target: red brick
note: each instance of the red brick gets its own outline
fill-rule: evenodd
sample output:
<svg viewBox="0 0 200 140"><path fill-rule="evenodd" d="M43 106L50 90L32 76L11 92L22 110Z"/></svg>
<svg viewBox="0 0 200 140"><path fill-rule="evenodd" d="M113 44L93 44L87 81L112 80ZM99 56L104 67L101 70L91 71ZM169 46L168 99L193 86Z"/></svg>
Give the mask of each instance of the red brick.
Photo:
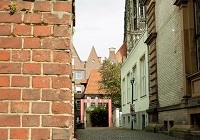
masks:
<svg viewBox="0 0 200 140"><path fill-rule="evenodd" d="M31 139L38 139L39 140L40 139L45 140L50 138L50 130L48 129L31 129Z"/></svg>
<svg viewBox="0 0 200 140"><path fill-rule="evenodd" d="M9 38L0 38L0 44L1 48L7 49L8 48L17 49L22 48L22 39L20 38L16 38L18 37L13 38L7 37Z"/></svg>
<svg viewBox="0 0 200 140"><path fill-rule="evenodd" d="M57 114L72 114L72 106L68 103L61 103L63 102L59 103L56 102L52 103L52 113Z"/></svg>
<svg viewBox="0 0 200 140"><path fill-rule="evenodd" d="M43 1L36 1L35 3L34 1L34 6L33 10L36 11L51 11L51 2Z"/></svg>
<svg viewBox="0 0 200 140"><path fill-rule="evenodd" d="M8 113L8 102L0 102L0 113Z"/></svg>
<svg viewBox="0 0 200 140"><path fill-rule="evenodd" d="M10 83L9 76L0 76L0 87L9 87Z"/></svg>
<svg viewBox="0 0 200 140"><path fill-rule="evenodd" d="M67 26L54 26L53 35L53 36L58 37L70 37L69 27Z"/></svg>
<svg viewBox="0 0 200 140"><path fill-rule="evenodd" d="M23 115L22 118L22 127L39 127L40 123L40 116L38 115Z"/></svg>
<svg viewBox="0 0 200 140"><path fill-rule="evenodd" d="M57 88L55 89L62 88L70 88L71 90L71 85L72 87L70 78L66 77L52 77L53 88Z"/></svg>
<svg viewBox="0 0 200 140"><path fill-rule="evenodd" d="M32 104L32 113L35 114L49 114L50 104L49 102L35 102L33 103Z"/></svg>
<svg viewBox="0 0 200 140"><path fill-rule="evenodd" d="M24 38L24 48L31 49L37 49L41 48L41 43L39 38Z"/></svg>
<svg viewBox="0 0 200 140"><path fill-rule="evenodd" d="M20 74L21 72L21 64L17 63L0 63L0 73L7 74Z"/></svg>
<svg viewBox="0 0 200 140"><path fill-rule="evenodd" d="M36 51L33 51L32 59L33 61L42 62L46 62L44 61L49 62L51 59L51 51L43 50L35 50Z"/></svg>
<svg viewBox="0 0 200 140"><path fill-rule="evenodd" d="M70 2L56 2L54 5L53 9L54 11L58 11L71 12L72 10L72 3Z"/></svg>
<svg viewBox="0 0 200 140"><path fill-rule="evenodd" d="M23 76L13 76L12 79L11 86L14 87L27 87L31 86L29 85L30 81L30 77L25 76L27 77Z"/></svg>
<svg viewBox="0 0 200 140"><path fill-rule="evenodd" d="M4 50L0 50L0 61L9 61L10 59L10 51Z"/></svg>
<svg viewBox="0 0 200 140"><path fill-rule="evenodd" d="M16 13L12 15L11 16L9 12L1 12L0 15L1 19L0 17L0 23L21 23L22 21L22 14L20 13Z"/></svg>
<svg viewBox="0 0 200 140"><path fill-rule="evenodd" d="M23 62L28 61L30 61L30 51L26 50L13 50L12 53L12 60L14 61L18 61L22 62L23 60Z"/></svg>
<svg viewBox="0 0 200 140"><path fill-rule="evenodd" d="M42 14L40 13L28 13L24 15L24 23L42 23Z"/></svg>
<svg viewBox="0 0 200 140"><path fill-rule="evenodd" d="M20 125L20 116L14 115L0 115L0 120L1 124L0 122L0 127L19 127Z"/></svg>
<svg viewBox="0 0 200 140"><path fill-rule="evenodd" d="M8 129L0 129L0 139L3 140L7 140L8 138Z"/></svg>
<svg viewBox="0 0 200 140"><path fill-rule="evenodd" d="M41 64L37 63L24 63L23 66L23 74L28 74L32 75L35 74L33 75L40 74L41 74Z"/></svg>
<svg viewBox="0 0 200 140"><path fill-rule="evenodd" d="M72 125L72 121L70 116L66 116L62 115L63 116L42 116L42 126L45 127L65 127L67 128L71 126Z"/></svg>
<svg viewBox="0 0 200 140"><path fill-rule="evenodd" d="M70 40L68 39L64 39L50 38L46 38L43 40L43 44L42 48L49 49L55 49L59 50L70 49Z"/></svg>
<svg viewBox="0 0 200 140"><path fill-rule="evenodd" d="M71 16L68 14L63 14L61 18L60 15L55 13L56 14L48 13L44 13L43 16L43 22L47 24L57 24L55 25L59 24L70 25L71 23L70 22Z"/></svg>
<svg viewBox="0 0 200 140"><path fill-rule="evenodd" d="M23 89L22 92L22 99L25 100L39 100L40 98L40 89Z"/></svg>
<svg viewBox="0 0 200 140"><path fill-rule="evenodd" d="M71 55L68 53L64 51L54 51L53 54L53 62L66 63L66 62L70 63L71 61Z"/></svg>
<svg viewBox="0 0 200 140"><path fill-rule="evenodd" d="M33 82L32 80L33 86L33 88L49 88L50 86L50 78L49 77L41 76L43 77L39 76L41 77L34 77L32 78Z"/></svg>
<svg viewBox="0 0 200 140"><path fill-rule="evenodd" d="M5 11L5 9L7 9L10 4L10 1L0 1L0 11Z"/></svg>
<svg viewBox="0 0 200 140"><path fill-rule="evenodd" d="M45 101L70 101L71 103L72 99L72 92L71 94L70 90L62 90L58 89L60 90L45 89L43 90L42 91L42 100Z"/></svg>
<svg viewBox="0 0 200 140"><path fill-rule="evenodd" d="M19 89L0 89L0 95L1 93L0 100L20 100L21 96L21 90Z"/></svg>
<svg viewBox="0 0 200 140"><path fill-rule="evenodd" d="M19 11L23 10L21 11L25 10L23 9L31 10L32 7L30 2L24 2L26 1L20 2L16 1L17 9Z"/></svg>
<svg viewBox="0 0 200 140"><path fill-rule="evenodd" d="M4 36L11 35L11 26L9 25L0 25L0 36Z"/></svg>
<svg viewBox="0 0 200 140"><path fill-rule="evenodd" d="M71 67L65 64L44 64L43 67L43 74L48 75L62 75L71 74Z"/></svg>
<svg viewBox="0 0 200 140"><path fill-rule="evenodd" d="M39 37L43 37L52 35L51 34L51 27L49 26L34 26L34 33L33 31L34 36Z"/></svg>
<svg viewBox="0 0 200 140"><path fill-rule="evenodd" d="M10 129L10 138L13 139L28 139L29 134L29 130L28 129L24 129L18 128L16 129Z"/></svg>
<svg viewBox="0 0 200 140"><path fill-rule="evenodd" d="M14 113L28 113L29 111L29 103L27 102L12 102L11 105L11 112Z"/></svg>
<svg viewBox="0 0 200 140"><path fill-rule="evenodd" d="M30 25L15 25L13 30L13 34L15 35L24 36L28 36L32 35L31 30L32 30L32 26Z"/></svg>

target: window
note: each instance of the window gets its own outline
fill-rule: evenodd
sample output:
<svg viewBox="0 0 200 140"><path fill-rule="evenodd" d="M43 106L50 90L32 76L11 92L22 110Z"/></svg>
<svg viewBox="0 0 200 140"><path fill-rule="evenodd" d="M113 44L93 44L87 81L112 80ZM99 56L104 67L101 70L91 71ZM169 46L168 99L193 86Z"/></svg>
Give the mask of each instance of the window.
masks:
<svg viewBox="0 0 200 140"><path fill-rule="evenodd" d="M136 66L134 66L132 72L133 70L133 75L132 79L134 79L133 88L133 100L136 100L137 98L137 83L136 70Z"/></svg>
<svg viewBox="0 0 200 140"><path fill-rule="evenodd" d="M122 91L123 95L122 93L123 97L123 105L127 104L126 103L126 97L125 84L125 77L122 82Z"/></svg>
<svg viewBox="0 0 200 140"><path fill-rule="evenodd" d="M80 110L80 100L77 100L76 103L77 110Z"/></svg>
<svg viewBox="0 0 200 140"><path fill-rule="evenodd" d="M74 67L75 62L73 57L72 60L72 64Z"/></svg>
<svg viewBox="0 0 200 140"><path fill-rule="evenodd" d="M130 71L127 75L127 103L130 103L131 101L131 93L132 95L131 90L131 78Z"/></svg>
<svg viewBox="0 0 200 140"><path fill-rule="evenodd" d="M82 92L81 87L82 86L76 86L76 91L77 93L81 93Z"/></svg>
<svg viewBox="0 0 200 140"><path fill-rule="evenodd" d="M140 74L141 80L141 85L140 83L141 87L141 96L147 95L146 94L146 67L145 56L143 56L140 61L141 66L140 64L141 68Z"/></svg>
<svg viewBox="0 0 200 140"><path fill-rule="evenodd" d="M195 18L196 32L196 37L197 51L197 55L198 65L198 69L200 69L200 1L197 0L195 3Z"/></svg>
<svg viewBox="0 0 200 140"><path fill-rule="evenodd" d="M144 5L141 3L139 3L139 13L140 17L145 17Z"/></svg>
<svg viewBox="0 0 200 140"><path fill-rule="evenodd" d="M76 72L76 79L82 79L82 73L80 72Z"/></svg>

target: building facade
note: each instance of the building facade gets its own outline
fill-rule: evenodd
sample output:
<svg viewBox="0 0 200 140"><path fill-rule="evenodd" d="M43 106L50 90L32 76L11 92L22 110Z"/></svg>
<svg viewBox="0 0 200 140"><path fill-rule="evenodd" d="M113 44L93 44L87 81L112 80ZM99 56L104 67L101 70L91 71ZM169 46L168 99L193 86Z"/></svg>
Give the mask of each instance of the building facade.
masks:
<svg viewBox="0 0 200 140"><path fill-rule="evenodd" d="M149 93L148 86L149 88L148 79L149 81L148 72L148 51L147 46L145 42L147 35L145 23L145 6L138 0L127 0L125 10L125 23L124 38L127 48L127 59L123 62L121 70L121 84L122 106L122 127L132 129L139 129L143 130L148 124L148 115L146 112L149 106Z"/></svg>
<svg viewBox="0 0 200 140"><path fill-rule="evenodd" d="M143 1L147 8L147 14L148 36L146 43L148 47L149 57L150 96L149 97L150 102L148 111L149 117L149 128L153 127L153 130L166 131L174 133L177 131L191 132L200 130L200 93L199 82L200 84L199 76L199 34L199 10L200 8L199 1L195 0L145 0Z"/></svg>

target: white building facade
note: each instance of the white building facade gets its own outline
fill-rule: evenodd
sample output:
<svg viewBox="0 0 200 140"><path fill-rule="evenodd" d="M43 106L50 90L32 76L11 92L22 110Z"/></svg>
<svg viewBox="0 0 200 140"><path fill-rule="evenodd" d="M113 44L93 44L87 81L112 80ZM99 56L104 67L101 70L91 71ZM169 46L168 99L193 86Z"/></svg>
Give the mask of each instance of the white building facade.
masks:
<svg viewBox="0 0 200 140"><path fill-rule="evenodd" d="M122 107L122 114L121 118L122 122L122 127L132 129L138 129L143 130L148 124L148 115L146 111L149 107L149 91L148 56L148 50L147 46L145 42L147 38L146 23L146 8L143 4L141 0L126 0L124 23L124 42L126 42L127 50L127 59L123 62L121 70L121 85Z"/></svg>
<svg viewBox="0 0 200 140"><path fill-rule="evenodd" d="M121 70L121 81L122 109L122 127L126 128L143 130L148 124L148 115L146 111L149 107L149 87L148 80L149 82L148 71L148 50L146 45L144 42L146 39L147 33L146 35L146 31L143 36L142 35L137 45L132 50L129 54L126 60L123 64ZM134 107L132 111L135 114L131 114L131 104Z"/></svg>

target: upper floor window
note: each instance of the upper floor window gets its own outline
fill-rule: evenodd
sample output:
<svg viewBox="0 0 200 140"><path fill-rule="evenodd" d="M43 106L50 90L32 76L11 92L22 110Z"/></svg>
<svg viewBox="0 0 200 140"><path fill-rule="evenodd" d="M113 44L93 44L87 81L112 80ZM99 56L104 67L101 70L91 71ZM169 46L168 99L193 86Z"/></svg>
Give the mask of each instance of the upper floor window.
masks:
<svg viewBox="0 0 200 140"><path fill-rule="evenodd" d="M82 73L80 72L76 72L76 79L82 79Z"/></svg>
<svg viewBox="0 0 200 140"><path fill-rule="evenodd" d="M145 16L145 7L140 1L139 3L139 16L144 18Z"/></svg>
<svg viewBox="0 0 200 140"><path fill-rule="evenodd" d="M75 63L74 58L72 58L72 65L76 64Z"/></svg>
<svg viewBox="0 0 200 140"><path fill-rule="evenodd" d="M140 60L140 67L141 69L140 70L141 84L140 83L141 87L141 96L147 95L146 94L146 65L145 56L143 56Z"/></svg>
<svg viewBox="0 0 200 140"><path fill-rule="evenodd" d="M126 103L126 95L125 82L125 77L122 81L122 93L123 101L123 105L127 104Z"/></svg>
<svg viewBox="0 0 200 140"><path fill-rule="evenodd" d="M131 81L130 83L131 80L130 71L127 75L127 103L130 103L131 101Z"/></svg>
<svg viewBox="0 0 200 140"><path fill-rule="evenodd" d="M198 69L200 69L200 1L198 0L196 0L195 5L195 21L196 29L196 33L195 38L196 36L197 51L197 55L198 65Z"/></svg>
<svg viewBox="0 0 200 140"><path fill-rule="evenodd" d="M132 78L133 82L133 86L132 84L133 88L133 100L136 100L137 98L137 83L136 70L136 66L134 66L132 70L133 74Z"/></svg>

